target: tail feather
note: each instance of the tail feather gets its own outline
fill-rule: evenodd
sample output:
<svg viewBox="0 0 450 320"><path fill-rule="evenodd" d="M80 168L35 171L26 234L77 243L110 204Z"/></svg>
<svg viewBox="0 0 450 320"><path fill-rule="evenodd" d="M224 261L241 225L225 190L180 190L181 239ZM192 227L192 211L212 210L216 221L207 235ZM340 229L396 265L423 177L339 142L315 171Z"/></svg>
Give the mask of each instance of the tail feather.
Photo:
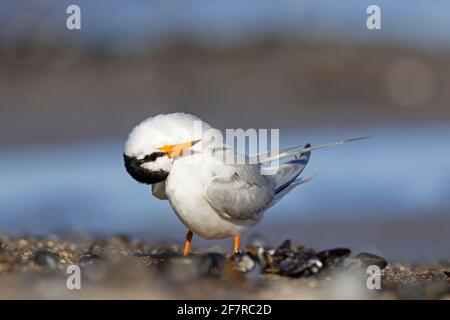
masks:
<svg viewBox="0 0 450 320"><path fill-rule="evenodd" d="M275 192L277 194L283 190L288 186L302 173L309 161L311 155L311 151L302 154L295 157L295 159L290 161L282 166L283 166L275 177L278 178L278 183ZM308 143L304 148L309 148L312 146Z"/></svg>
<svg viewBox="0 0 450 320"><path fill-rule="evenodd" d="M284 196L293 191L294 191L300 186L310 181L318 175L320 173L316 173L311 175L294 180L294 181L278 193L275 196L275 197L270 204L268 208L272 207L274 205L280 201Z"/></svg>
<svg viewBox="0 0 450 320"><path fill-rule="evenodd" d="M269 177L275 184L275 199L270 203L269 208L279 201L287 194L293 191L301 185L313 179L319 173L297 179L308 163L311 155L311 151L339 145L355 141L366 139L371 137L359 137L344 140L332 143L328 143L313 147L309 144L305 145L302 149L300 145L281 150L276 154L273 155L269 153L252 158L253 161L262 165L274 161L281 160L286 158L293 157L293 159L276 167L261 167L261 173Z"/></svg>
<svg viewBox="0 0 450 320"><path fill-rule="evenodd" d="M300 150L301 146L295 146L280 150L277 154L273 154L269 153L257 156L251 159L252 163L257 163L262 164L267 163L273 161L281 160L290 157L299 157L303 154L312 151L329 147L341 145L347 143L370 138L369 136L362 137L352 138L332 143L328 143L312 147L311 146L307 147L306 146L301 149Z"/></svg>

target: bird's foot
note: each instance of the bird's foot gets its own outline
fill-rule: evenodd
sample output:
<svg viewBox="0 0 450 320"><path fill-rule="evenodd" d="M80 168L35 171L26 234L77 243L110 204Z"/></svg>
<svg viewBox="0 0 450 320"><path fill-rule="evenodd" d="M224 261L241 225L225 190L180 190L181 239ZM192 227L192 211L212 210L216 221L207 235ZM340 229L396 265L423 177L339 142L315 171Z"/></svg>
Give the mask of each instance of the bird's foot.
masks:
<svg viewBox="0 0 450 320"><path fill-rule="evenodd" d="M193 235L193 232L189 230L186 236L186 241L184 250L183 255L184 256L186 257L189 253L191 243Z"/></svg>
<svg viewBox="0 0 450 320"><path fill-rule="evenodd" d="M234 253L237 254L239 253L240 242L241 238L240 240L240 235L236 235L234 238Z"/></svg>

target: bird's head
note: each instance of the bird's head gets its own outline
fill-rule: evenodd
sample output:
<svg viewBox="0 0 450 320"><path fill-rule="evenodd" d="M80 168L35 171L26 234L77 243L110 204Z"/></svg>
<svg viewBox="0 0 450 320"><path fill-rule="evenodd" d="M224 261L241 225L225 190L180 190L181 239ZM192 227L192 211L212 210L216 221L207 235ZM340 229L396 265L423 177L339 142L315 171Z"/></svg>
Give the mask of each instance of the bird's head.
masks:
<svg viewBox="0 0 450 320"><path fill-rule="evenodd" d="M211 128L207 123L203 122L198 118L192 115L183 113L174 113L170 114L162 114L148 118L132 129L125 146L124 159L126 170L133 178L139 182L147 184L154 184L165 180L170 172L174 159L182 155L189 149L202 139L203 132Z"/></svg>

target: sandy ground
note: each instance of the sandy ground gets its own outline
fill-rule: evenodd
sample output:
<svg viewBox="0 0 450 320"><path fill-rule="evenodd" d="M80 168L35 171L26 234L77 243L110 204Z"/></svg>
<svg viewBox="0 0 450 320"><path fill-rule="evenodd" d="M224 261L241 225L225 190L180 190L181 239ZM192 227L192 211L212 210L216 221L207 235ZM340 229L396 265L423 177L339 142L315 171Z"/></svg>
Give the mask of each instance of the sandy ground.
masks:
<svg viewBox="0 0 450 320"><path fill-rule="evenodd" d="M352 254L349 249L341 248L318 250L292 245L289 240L274 249L248 245L236 256L219 247L211 247L206 250L194 249L188 257L182 257L179 245L156 246L144 243L138 239L131 239L121 236L111 236L102 240L83 238L63 238L52 236L47 238L14 238L0 237L0 299L27 298L36 299L95 299L108 298L139 299L246 299L250 298L273 299L436 299L450 299L450 260L441 260L438 265L431 267L408 263L386 261L381 257L367 253ZM80 267L80 289L68 290L67 283L75 285L73 274L66 274L67 267L74 264ZM367 265L377 266L380 271L380 289L377 289L377 280L367 273Z"/></svg>

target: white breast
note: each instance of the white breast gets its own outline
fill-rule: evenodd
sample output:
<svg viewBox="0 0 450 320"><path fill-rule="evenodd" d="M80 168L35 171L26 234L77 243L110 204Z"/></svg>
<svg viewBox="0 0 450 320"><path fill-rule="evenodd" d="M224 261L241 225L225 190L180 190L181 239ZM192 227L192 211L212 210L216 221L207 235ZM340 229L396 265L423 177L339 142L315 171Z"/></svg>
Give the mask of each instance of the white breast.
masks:
<svg viewBox="0 0 450 320"><path fill-rule="evenodd" d="M189 230L205 239L221 239L245 233L247 230L258 222L257 220L247 220L227 219L219 215L206 199L204 191L206 185L210 182L213 177L214 171L225 165L214 159L203 159L203 163L196 163L189 157L198 157L202 155L194 155L177 159L174 163L166 182L166 194L173 209L181 221Z"/></svg>

